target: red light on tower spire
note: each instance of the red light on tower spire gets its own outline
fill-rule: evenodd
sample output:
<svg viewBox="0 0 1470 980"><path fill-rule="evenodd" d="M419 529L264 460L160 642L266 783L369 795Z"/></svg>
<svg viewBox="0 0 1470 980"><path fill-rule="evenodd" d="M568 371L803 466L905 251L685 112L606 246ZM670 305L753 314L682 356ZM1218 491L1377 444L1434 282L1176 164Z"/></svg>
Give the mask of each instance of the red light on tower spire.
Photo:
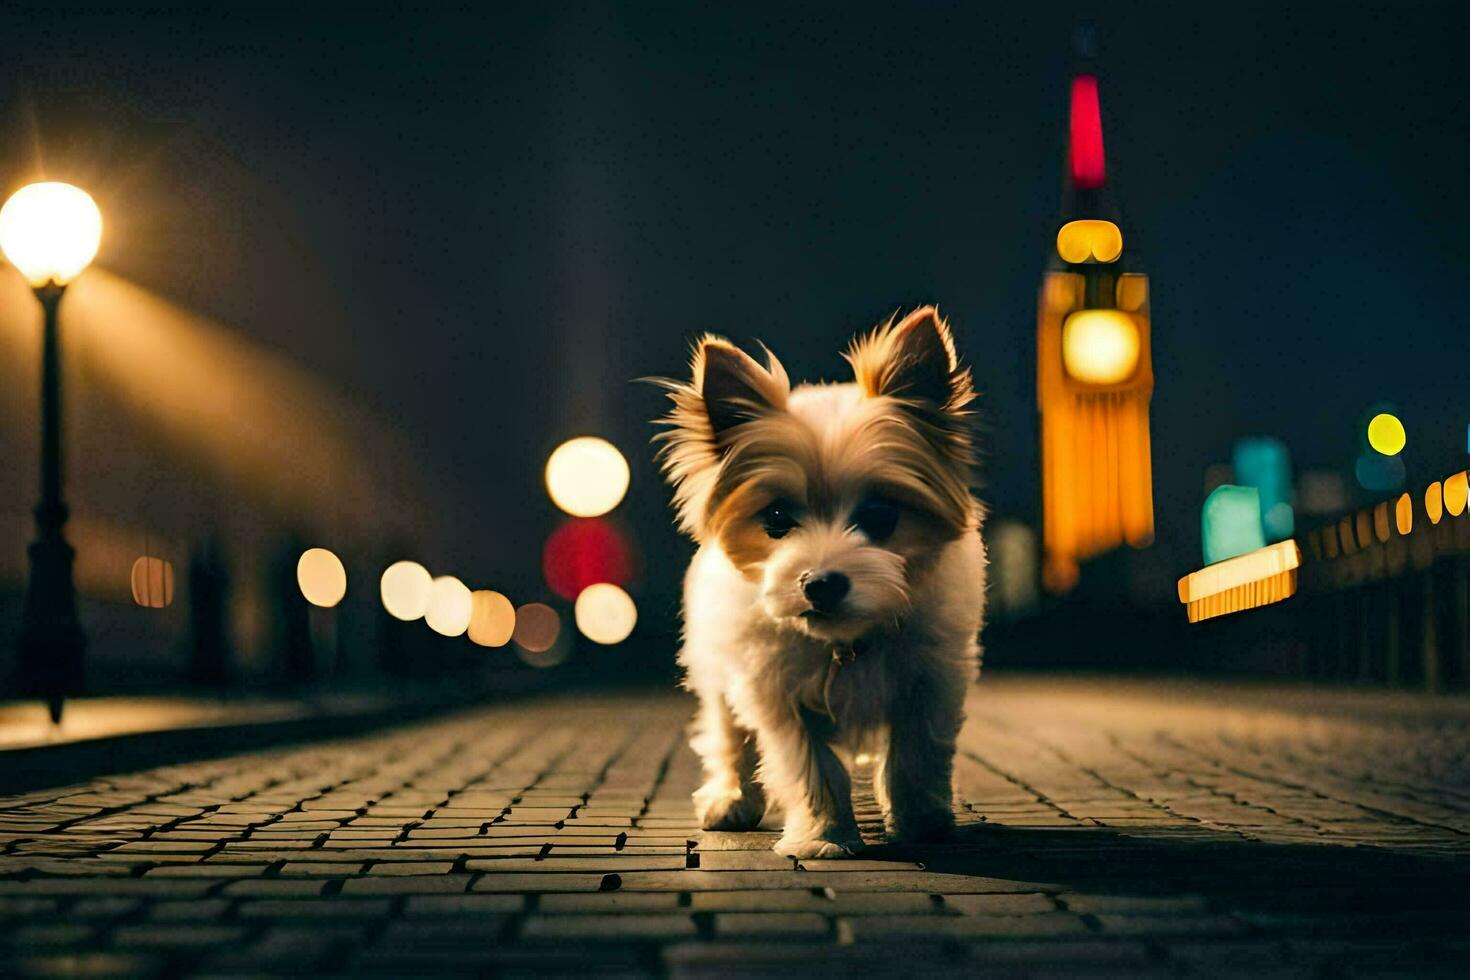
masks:
<svg viewBox="0 0 1470 980"><path fill-rule="evenodd" d="M1099 189L1106 181L1106 171L1097 77L1090 74L1081 74L1073 78L1071 93L1070 118L1069 168L1074 187L1082 190Z"/></svg>

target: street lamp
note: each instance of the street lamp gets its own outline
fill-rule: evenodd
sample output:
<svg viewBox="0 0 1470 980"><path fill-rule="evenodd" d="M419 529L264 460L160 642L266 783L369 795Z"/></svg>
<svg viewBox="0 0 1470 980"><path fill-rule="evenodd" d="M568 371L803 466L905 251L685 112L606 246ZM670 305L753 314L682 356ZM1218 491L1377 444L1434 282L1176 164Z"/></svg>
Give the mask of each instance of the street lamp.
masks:
<svg viewBox="0 0 1470 980"><path fill-rule="evenodd" d="M74 552L62 533L68 512L62 497L60 354L57 310L67 284L92 261L100 243L103 222L95 201L83 190L61 182L39 182L20 189L0 209L0 251L25 276L42 306L44 322L41 392L41 499L35 511L38 535L29 548L30 570L19 641L18 686L22 695L46 697L53 722L60 720L64 696L80 691L85 637L77 618L72 569Z"/></svg>

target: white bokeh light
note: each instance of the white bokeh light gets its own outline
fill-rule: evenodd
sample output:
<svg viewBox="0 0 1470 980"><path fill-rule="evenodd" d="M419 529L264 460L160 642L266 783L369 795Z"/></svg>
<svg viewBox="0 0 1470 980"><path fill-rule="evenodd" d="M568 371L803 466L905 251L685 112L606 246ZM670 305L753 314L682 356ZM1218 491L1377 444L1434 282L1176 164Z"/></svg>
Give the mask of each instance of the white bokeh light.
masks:
<svg viewBox="0 0 1470 980"><path fill-rule="evenodd" d="M462 635L468 630L473 614L473 597L468 587L456 577L447 575L434 578L429 593L425 619L430 628L444 636L455 637Z"/></svg>
<svg viewBox="0 0 1470 980"><path fill-rule="evenodd" d="M588 586L579 594L574 607L574 617L578 628L588 639L603 645L612 645L622 642L630 635L637 621L636 605L630 596L618 586L610 583L599 583Z"/></svg>
<svg viewBox="0 0 1470 980"><path fill-rule="evenodd" d="M380 580L380 595L384 607L389 614L402 621L412 621L423 617L427 609L432 581L430 573L420 564L407 560L394 563L385 570Z"/></svg>
<svg viewBox="0 0 1470 980"><path fill-rule="evenodd" d="M548 459L545 472L546 485L553 502L565 512L577 517L596 517L608 513L621 502L629 486L630 472L626 459L618 449L606 440L596 437L584 436L569 440L557 448Z"/></svg>

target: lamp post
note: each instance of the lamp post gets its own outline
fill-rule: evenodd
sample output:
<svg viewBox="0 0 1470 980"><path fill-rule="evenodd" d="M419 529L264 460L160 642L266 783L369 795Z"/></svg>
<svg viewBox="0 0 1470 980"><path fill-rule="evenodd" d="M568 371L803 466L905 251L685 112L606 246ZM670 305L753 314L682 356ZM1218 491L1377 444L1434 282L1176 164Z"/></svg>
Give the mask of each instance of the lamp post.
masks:
<svg viewBox="0 0 1470 980"><path fill-rule="evenodd" d="M72 573L74 552L62 533L68 514L62 495L61 408L61 375L58 309L68 283L91 262L100 244L102 220L94 200L84 191L69 184L41 181L18 190L0 209L0 250L30 283L43 311L43 351L41 385L41 418L40 501L36 508L37 538L29 547L30 572L19 639L17 688L22 695L46 698L53 722L60 722L64 696L80 691L86 638L78 621Z"/></svg>

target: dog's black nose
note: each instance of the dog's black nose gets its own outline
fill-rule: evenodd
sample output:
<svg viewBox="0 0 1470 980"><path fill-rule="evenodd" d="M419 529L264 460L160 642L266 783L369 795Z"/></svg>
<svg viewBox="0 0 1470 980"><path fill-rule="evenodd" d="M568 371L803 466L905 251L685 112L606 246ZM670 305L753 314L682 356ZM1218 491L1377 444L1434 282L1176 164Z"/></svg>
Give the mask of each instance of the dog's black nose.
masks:
<svg viewBox="0 0 1470 980"><path fill-rule="evenodd" d="M851 584L850 579L842 573L829 571L815 574L806 579L802 585L803 592L815 611L819 613L829 613L835 611L850 590Z"/></svg>

